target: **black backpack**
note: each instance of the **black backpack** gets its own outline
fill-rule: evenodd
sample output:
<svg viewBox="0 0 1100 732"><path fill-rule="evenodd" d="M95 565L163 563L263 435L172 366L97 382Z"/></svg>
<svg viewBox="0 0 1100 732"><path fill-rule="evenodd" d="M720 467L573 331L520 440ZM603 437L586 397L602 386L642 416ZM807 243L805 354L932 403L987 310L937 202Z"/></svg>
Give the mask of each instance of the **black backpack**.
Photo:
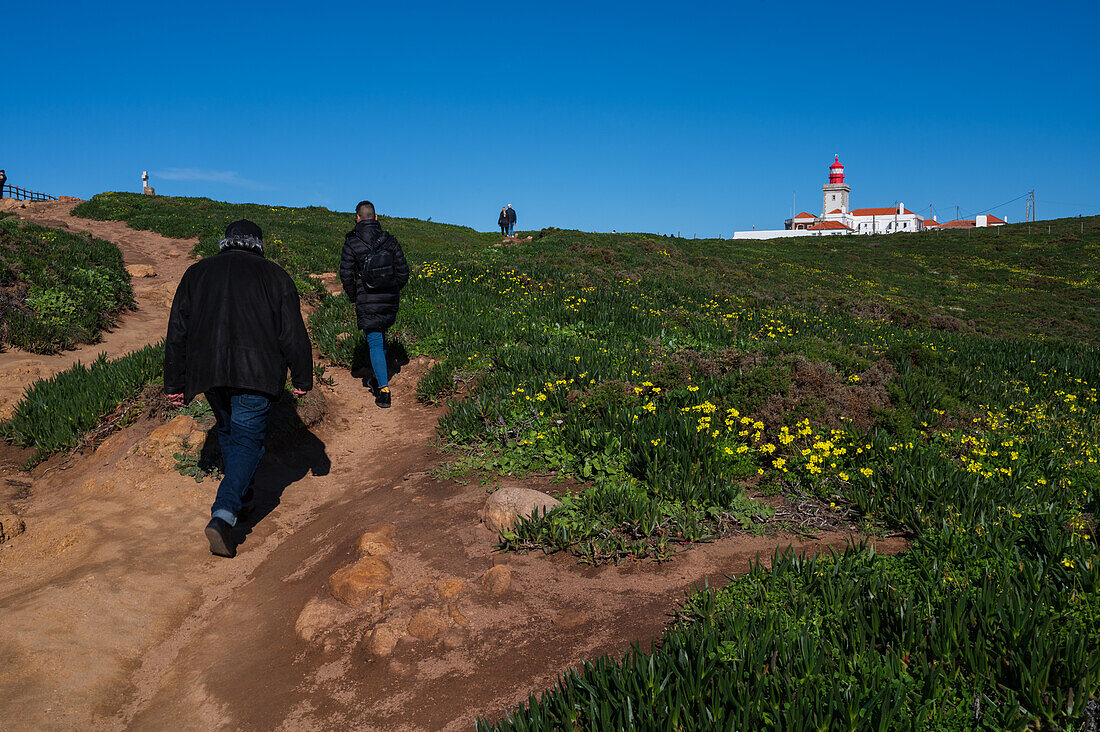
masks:
<svg viewBox="0 0 1100 732"><path fill-rule="evenodd" d="M385 239L385 234L373 244L356 235L368 248L368 252L359 271L359 280L367 290L393 290L397 288L397 276L392 252L380 246Z"/></svg>

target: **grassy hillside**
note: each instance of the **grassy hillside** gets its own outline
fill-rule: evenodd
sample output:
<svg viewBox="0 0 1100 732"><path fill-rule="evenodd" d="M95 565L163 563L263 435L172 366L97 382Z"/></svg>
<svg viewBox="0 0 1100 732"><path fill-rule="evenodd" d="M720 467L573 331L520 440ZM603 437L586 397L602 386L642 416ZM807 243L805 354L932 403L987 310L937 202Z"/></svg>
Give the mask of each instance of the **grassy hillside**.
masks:
<svg viewBox="0 0 1100 732"><path fill-rule="evenodd" d="M584 669L498 726L503 729L658 727L690 729L958 729L1069 728L1084 721L1087 702L1100 691L1100 570L1095 523L1100 483L1096 262L1100 220L1089 217L1042 223L976 231L753 242L673 239L641 234L596 235L550 228L525 245L494 249L495 235L403 219L385 219L401 240L415 269L393 337L440 360L418 387L421 399L450 401L439 435L454 454L453 475L554 471L577 478L584 487L556 509L500 536L505 550L567 551L587 563L671 557L679 544L760 527L771 509L748 498L748 489L793 495L823 514L910 534L912 547L904 557L884 559L859 548L813 562L784 555L718 593L702 592L656 648ZM318 209L283 209L107 193L79 210L168 233L198 234L205 252L228 220L250 215L264 226L276 257L310 293L310 272L332 271L349 216ZM325 296L309 325L319 348L338 364L362 357L349 302Z"/></svg>
<svg viewBox="0 0 1100 732"><path fill-rule="evenodd" d="M68 232L20 222L13 218L4 218L0 223L0 343L7 343L32 352L51 353L96 341L103 330L110 327L119 313L133 304L133 290L120 251L113 243Z"/></svg>
<svg viewBox="0 0 1100 732"><path fill-rule="evenodd" d="M534 233L534 243L508 249L505 256L489 250L497 236L458 226L383 216L382 224L400 238L413 262L513 264L527 272L567 272L598 285L621 279L670 279L676 287L761 300L847 307L857 316L890 320L901 325L928 324L938 315L963 321L983 333L1067 338L1094 344L1100 332L1100 303L1096 271L1100 271L1100 216L981 229L890 235L748 241L678 239L647 234L594 234L553 228ZM170 236L200 238L199 254L211 254L228 221L249 217L267 231L272 257L304 282L304 274L334 271L344 233L353 225L354 216L317 207L293 208L224 203L198 198L172 198L115 193L99 195L75 209L78 215L103 220L120 220ZM939 327L954 327L951 320L939 319Z"/></svg>
<svg viewBox="0 0 1100 732"><path fill-rule="evenodd" d="M532 262L562 266L581 258L593 276L643 276L658 263L678 282L687 281L710 292L752 295L764 301L788 301L846 307L859 317L886 317L901 325L929 324L936 315L962 320L983 333L1063 337L1095 343L1100 331L1100 280L1100 216L1042 222L1021 224L992 228L890 235L765 240L679 240L642 234L597 235L549 229L530 254ZM655 257L666 250L669 257Z"/></svg>
<svg viewBox="0 0 1100 732"><path fill-rule="evenodd" d="M320 284L309 279L307 275L336 271L345 234L355 225L354 214L334 212L322 207L294 208L274 207L257 204L230 204L203 198L148 197L136 194L107 193L98 195L73 209L76 215L99 220L124 221L134 228L154 231L172 237L200 239L195 251L196 256L207 256L217 252L217 243L222 237L228 222L246 218L260 225L264 232L268 256L279 263L293 275L303 294L313 293L318 296L324 291ZM484 249L493 239L466 227L381 216L382 225L397 235L411 255L421 261L447 254L453 250Z"/></svg>

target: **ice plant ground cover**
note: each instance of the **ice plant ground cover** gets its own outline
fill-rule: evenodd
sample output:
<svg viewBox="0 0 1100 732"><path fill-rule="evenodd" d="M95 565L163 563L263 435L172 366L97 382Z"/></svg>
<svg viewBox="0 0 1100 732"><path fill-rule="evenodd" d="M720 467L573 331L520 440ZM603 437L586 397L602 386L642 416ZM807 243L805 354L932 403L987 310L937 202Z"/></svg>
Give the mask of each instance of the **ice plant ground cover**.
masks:
<svg viewBox="0 0 1100 732"><path fill-rule="evenodd" d="M133 305L134 299L130 279L119 250L114 243L74 233L40 226L5 217L0 220L0 341L35 353L51 353L96 341L103 330L110 327L119 313Z"/></svg>
<svg viewBox="0 0 1100 732"><path fill-rule="evenodd" d="M439 361L418 387L421 398L449 403L439 431L456 476L549 471L577 479L582 486L556 509L501 535L503 549L566 551L586 562L673 558L678 545L756 527L771 509L747 496L747 489L813 497L836 515L912 535L911 550L898 557L879 557L863 546L813 561L784 554L719 591L702 591L689 600L680 619L653 648L594 662L496 724L501 729L656 727L674 729L947 729L1078 728L1095 714L1100 680L1100 604L1096 525L1100 436L1097 262L1100 222L1095 217L1051 222L978 231L770 242L689 241L642 234L604 235L549 229L528 244L496 249L494 235L407 219L383 219L402 241L415 272L392 338ZM364 357L347 298L325 296L309 275L332 271L349 217L324 210L230 205L210 201L103 194L76 212L202 240L198 252L208 252L227 221L247 215L265 227L272 252L319 307L309 324L317 346L334 362L349 365Z"/></svg>

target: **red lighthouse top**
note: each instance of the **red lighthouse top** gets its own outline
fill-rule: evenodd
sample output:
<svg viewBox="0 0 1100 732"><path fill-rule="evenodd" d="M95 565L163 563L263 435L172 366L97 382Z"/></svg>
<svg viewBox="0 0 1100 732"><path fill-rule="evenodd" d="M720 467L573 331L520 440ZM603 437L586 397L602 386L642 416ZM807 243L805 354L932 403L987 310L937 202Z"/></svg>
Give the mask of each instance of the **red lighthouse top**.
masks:
<svg viewBox="0 0 1100 732"><path fill-rule="evenodd" d="M830 167L829 183L844 183L844 166L839 161L839 156L837 155L834 160L834 162Z"/></svg>

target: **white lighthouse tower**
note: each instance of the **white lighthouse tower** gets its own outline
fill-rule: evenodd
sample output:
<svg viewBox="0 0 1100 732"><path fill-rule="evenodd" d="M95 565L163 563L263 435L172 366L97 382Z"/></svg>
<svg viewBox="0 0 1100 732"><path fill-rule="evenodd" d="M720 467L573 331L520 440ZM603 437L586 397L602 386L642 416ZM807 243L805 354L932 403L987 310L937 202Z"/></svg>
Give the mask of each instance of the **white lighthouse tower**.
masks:
<svg viewBox="0 0 1100 732"><path fill-rule="evenodd" d="M844 167L840 162L837 154L829 171L829 182L822 187L823 193L823 217L838 209L843 214L848 214L850 210L850 187L844 181Z"/></svg>

